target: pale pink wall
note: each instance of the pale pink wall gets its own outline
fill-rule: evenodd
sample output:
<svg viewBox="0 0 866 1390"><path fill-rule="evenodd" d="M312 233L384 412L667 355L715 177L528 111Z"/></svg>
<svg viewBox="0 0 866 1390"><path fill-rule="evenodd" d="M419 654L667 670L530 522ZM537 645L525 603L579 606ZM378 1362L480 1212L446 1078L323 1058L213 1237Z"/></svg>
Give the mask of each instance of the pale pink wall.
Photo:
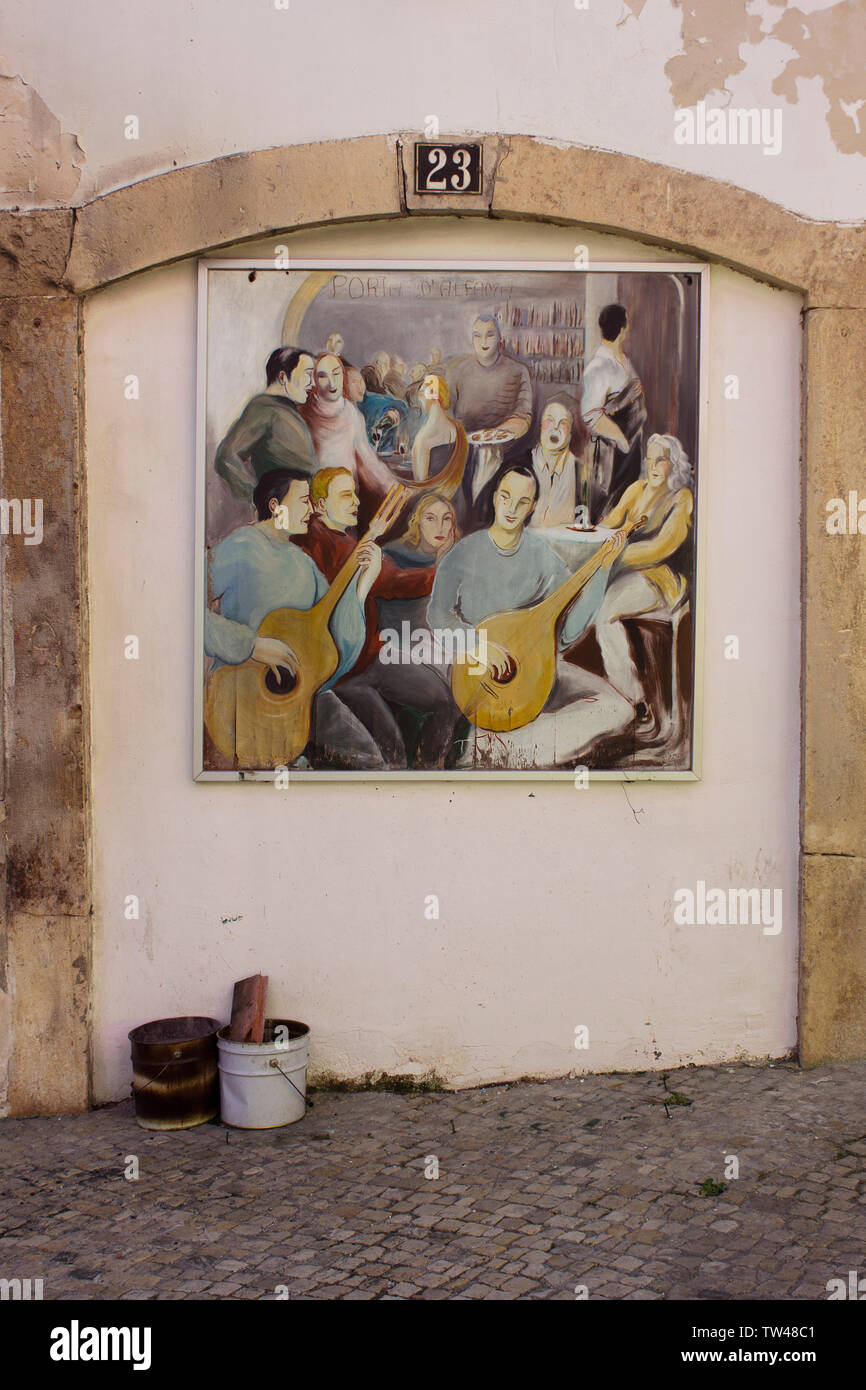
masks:
<svg viewBox="0 0 866 1390"><path fill-rule="evenodd" d="M273 786L192 783L195 317L196 267L190 262L134 278L89 298L85 334L92 661L96 921L94 1039L97 1099L128 1093L128 1028L149 1018L194 1011L226 1016L232 980L259 969L271 976L270 1009L311 1023L313 1069L341 1074L438 1070L452 1085L587 1070L640 1068L782 1054L796 1043L796 936L799 721L799 300L718 267L711 272L710 429L704 469L706 582L703 781L691 784L490 784ZM646 248L565 228L448 221L335 229L291 238L293 254L566 259L579 239L594 259L652 259ZM672 924L673 894L701 878L712 886L780 887L784 896L784 929L683 927ZM722 381L732 372L741 380L740 400L726 401ZM126 634L140 637L140 661L122 657ZM141 920L124 920L124 898L140 896ZM740 661L724 660L724 638L740 637ZM140 400L124 399L124 378L139 375ZM590 1049L573 1048L578 1024L590 1027ZM425 919L425 897L440 897L439 921Z"/></svg>
<svg viewBox="0 0 866 1390"><path fill-rule="evenodd" d="M748 6L709 0L585 0L585 9L571 0L406 0L399 5L378 0L333 0L325 6L298 0L211 0L193 5L164 0L118 5L115 0L5 0L0 74L19 74L34 90L40 140L48 127L45 106L58 123L53 142L65 166L59 183L46 162L35 194L20 188L0 197L4 206L67 198L72 135L83 153L75 202L162 170L248 149L398 130L422 132L428 116L437 115L442 135L475 130L517 132L616 150L739 184L814 218L862 218L866 161L866 84L866 43L861 10L850 0L800 0L796 6L757 0ZM781 151L765 156L761 147L676 143L674 111L703 99L710 105L781 112ZM125 118L132 113L139 121L138 140L125 139Z"/></svg>

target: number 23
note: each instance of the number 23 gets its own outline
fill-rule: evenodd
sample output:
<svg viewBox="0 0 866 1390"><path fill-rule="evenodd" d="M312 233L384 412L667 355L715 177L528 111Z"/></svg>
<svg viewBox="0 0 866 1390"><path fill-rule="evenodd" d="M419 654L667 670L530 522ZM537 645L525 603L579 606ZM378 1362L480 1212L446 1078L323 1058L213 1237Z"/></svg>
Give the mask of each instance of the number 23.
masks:
<svg viewBox="0 0 866 1390"><path fill-rule="evenodd" d="M464 191L469 185L471 180L470 167L470 152L465 149L456 149L453 155L455 170L448 178L449 186L456 191ZM445 149L438 147L430 150L431 162L426 182L428 188L445 189L446 181L443 171L447 164L447 154Z"/></svg>

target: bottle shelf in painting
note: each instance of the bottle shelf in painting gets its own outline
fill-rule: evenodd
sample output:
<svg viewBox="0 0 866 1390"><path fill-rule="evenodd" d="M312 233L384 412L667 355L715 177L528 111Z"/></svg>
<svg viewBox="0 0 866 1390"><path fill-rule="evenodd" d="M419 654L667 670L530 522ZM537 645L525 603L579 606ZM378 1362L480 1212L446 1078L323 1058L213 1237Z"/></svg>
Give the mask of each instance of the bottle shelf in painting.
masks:
<svg viewBox="0 0 866 1390"><path fill-rule="evenodd" d="M579 329L583 332L583 307L574 301L551 301L543 305L518 306L507 302L502 312L502 324L504 328L514 329L529 328L546 328Z"/></svg>
<svg viewBox="0 0 866 1390"><path fill-rule="evenodd" d="M553 357L583 357L584 345L583 336L574 332L566 333L560 332L547 342L539 333L517 332L505 338L522 356Z"/></svg>
<svg viewBox="0 0 866 1390"><path fill-rule="evenodd" d="M582 352L569 352L565 351L559 352L529 351L513 339L506 339L506 345L508 350L525 359L530 360L534 359L541 360L573 360L582 362L583 358Z"/></svg>
<svg viewBox="0 0 866 1390"><path fill-rule="evenodd" d="M507 350L526 363L532 378L539 383L561 385L577 385L582 378L585 338L583 307L574 301L549 301L543 304L521 305L506 303L501 314Z"/></svg>
<svg viewBox="0 0 866 1390"><path fill-rule="evenodd" d="M577 385L582 380L582 362L578 360L569 361L555 358L528 362L530 377L534 380L545 384L570 385Z"/></svg>

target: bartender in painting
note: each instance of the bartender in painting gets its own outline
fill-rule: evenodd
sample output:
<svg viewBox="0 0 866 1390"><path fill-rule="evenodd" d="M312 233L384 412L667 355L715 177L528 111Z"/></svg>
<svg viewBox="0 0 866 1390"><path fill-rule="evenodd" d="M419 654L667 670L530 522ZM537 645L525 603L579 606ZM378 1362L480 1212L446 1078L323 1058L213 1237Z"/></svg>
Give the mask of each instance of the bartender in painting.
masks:
<svg viewBox="0 0 866 1390"><path fill-rule="evenodd" d="M635 369L625 353L624 342L628 326L627 311L621 304L609 304L602 309L598 318L603 342L585 368L581 415L591 434L590 455L590 512L592 521L596 522L603 511L614 504L630 484L636 481L640 473L644 427L647 417L643 387Z"/></svg>
<svg viewBox="0 0 866 1390"><path fill-rule="evenodd" d="M478 430L499 428L518 438L526 434L532 420L532 387L527 367L506 351L497 319L492 313L477 316L472 327L472 352L456 360L449 373L452 413L468 433ZM464 524L469 525L480 494L497 470L502 460L501 447L482 446L475 449L465 470L461 492L461 508Z"/></svg>

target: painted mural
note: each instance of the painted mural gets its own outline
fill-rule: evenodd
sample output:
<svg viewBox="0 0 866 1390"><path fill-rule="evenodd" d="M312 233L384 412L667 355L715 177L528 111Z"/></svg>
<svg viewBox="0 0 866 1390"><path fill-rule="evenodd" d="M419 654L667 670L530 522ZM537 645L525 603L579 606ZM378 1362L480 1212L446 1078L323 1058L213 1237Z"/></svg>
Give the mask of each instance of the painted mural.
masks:
<svg viewBox="0 0 866 1390"><path fill-rule="evenodd" d="M198 729L203 773L467 774L688 772L694 767L697 489L699 480L701 275L697 269L466 269L218 267L209 263L200 336L201 596L202 650Z"/></svg>

